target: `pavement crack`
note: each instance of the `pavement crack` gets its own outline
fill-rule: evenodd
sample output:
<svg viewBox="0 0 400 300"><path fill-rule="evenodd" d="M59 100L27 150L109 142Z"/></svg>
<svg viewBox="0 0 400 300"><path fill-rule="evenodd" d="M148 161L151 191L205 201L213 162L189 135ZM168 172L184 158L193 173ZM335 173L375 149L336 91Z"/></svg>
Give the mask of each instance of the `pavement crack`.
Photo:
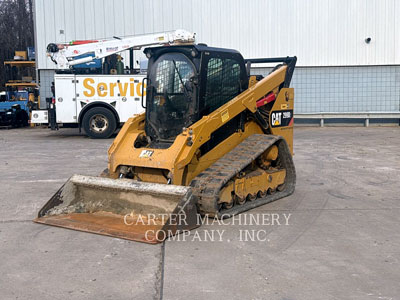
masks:
<svg viewBox="0 0 400 300"><path fill-rule="evenodd" d="M308 231L320 216L324 210L329 200L327 199L329 198L325 198L324 203L323 201L322 207L318 210L316 215L312 217L311 222L307 224L304 228L295 238L295 239L290 242L289 243L285 248L280 251L282 253L286 251L302 237L304 233Z"/></svg>
<svg viewBox="0 0 400 300"><path fill-rule="evenodd" d="M156 276L156 280L155 284L156 286L156 293L154 297L155 300L162 300L163 298L164 278L165 257L165 241L164 241L161 246L161 255L157 272Z"/></svg>
<svg viewBox="0 0 400 300"><path fill-rule="evenodd" d="M30 219L28 220L0 220L0 224L15 223L21 223L28 222L32 222L32 220Z"/></svg>

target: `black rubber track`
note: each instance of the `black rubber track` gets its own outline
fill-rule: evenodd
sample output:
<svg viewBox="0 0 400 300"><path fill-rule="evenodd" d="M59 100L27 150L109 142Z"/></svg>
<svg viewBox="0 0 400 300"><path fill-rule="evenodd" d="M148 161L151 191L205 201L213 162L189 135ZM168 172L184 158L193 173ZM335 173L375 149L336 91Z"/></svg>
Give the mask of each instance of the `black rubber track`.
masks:
<svg viewBox="0 0 400 300"><path fill-rule="evenodd" d="M290 195L294 192L296 180L295 168L289 148L283 137L274 135L259 134L255 134L246 139L231 151L226 154L212 165L193 179L190 185L193 189L193 193L198 199L198 210L203 215L216 216L220 218L226 218ZM278 161L281 168L286 170L286 175L284 189L262 198L258 198L253 201L247 201L242 205L235 204L231 209L223 209L218 206L219 195L221 190L226 184L230 180L254 161L273 145L277 145L279 152Z"/></svg>

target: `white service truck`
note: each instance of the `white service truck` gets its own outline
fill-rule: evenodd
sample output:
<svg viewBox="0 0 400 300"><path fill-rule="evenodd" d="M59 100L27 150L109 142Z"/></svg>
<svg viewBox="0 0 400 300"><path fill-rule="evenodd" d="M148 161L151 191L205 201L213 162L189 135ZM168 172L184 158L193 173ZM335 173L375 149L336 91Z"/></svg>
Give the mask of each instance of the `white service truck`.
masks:
<svg viewBox="0 0 400 300"><path fill-rule="evenodd" d="M131 117L144 111L145 96L146 90L145 81L146 75L138 74L125 75L121 74L110 75L98 74L88 74L80 75L70 72L73 66L97 61L117 53L130 49L137 50L149 46L193 43L195 39L195 34L182 30L175 31L104 40L74 41L79 44L48 44L46 53L55 64L58 72L54 78L54 96L48 110L33 110L31 116L31 123L50 124L52 129L58 129L59 123L68 128L72 126L82 128L90 138L109 138L119 126ZM89 56L81 57L87 54L92 54Z"/></svg>
<svg viewBox="0 0 400 300"><path fill-rule="evenodd" d="M66 127L76 127L83 128L86 134L92 138L107 138L111 136L121 124L125 122L131 117L144 111L142 95L145 91L143 84L144 75L86 75L64 74L56 74L54 79L55 89L55 94L49 110L32 111L31 123L49 123L53 128L57 128L61 124Z"/></svg>

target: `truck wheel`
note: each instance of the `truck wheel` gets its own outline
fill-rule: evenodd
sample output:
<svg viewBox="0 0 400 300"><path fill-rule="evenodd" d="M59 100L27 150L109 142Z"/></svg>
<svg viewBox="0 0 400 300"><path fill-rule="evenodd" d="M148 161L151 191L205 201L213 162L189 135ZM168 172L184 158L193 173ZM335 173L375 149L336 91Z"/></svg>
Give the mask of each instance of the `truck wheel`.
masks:
<svg viewBox="0 0 400 300"><path fill-rule="evenodd" d="M82 125L87 135L91 138L98 139L109 138L113 134L116 129L117 125L116 123L116 119L114 115L109 109L102 107L95 107L88 110L83 117L82 121Z"/></svg>

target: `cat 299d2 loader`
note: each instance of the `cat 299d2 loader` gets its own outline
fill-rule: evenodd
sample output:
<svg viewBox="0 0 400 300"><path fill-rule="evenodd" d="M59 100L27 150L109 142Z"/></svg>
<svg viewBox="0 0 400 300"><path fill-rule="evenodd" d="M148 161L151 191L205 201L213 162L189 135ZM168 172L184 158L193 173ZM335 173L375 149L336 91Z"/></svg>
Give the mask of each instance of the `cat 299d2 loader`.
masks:
<svg viewBox="0 0 400 300"><path fill-rule="evenodd" d="M293 125L294 89L289 87L296 62L296 57L264 59L243 59L240 53L234 50L209 47L203 44L193 44L146 48L144 52L149 59L146 91L145 112L128 120L108 150L108 167L100 177L73 175L40 211L36 222L149 243L158 243L169 236L200 226L199 216L226 218L289 195L294 192L296 175L292 159L293 149ZM257 63L280 63L266 76L250 76L250 66Z"/></svg>

